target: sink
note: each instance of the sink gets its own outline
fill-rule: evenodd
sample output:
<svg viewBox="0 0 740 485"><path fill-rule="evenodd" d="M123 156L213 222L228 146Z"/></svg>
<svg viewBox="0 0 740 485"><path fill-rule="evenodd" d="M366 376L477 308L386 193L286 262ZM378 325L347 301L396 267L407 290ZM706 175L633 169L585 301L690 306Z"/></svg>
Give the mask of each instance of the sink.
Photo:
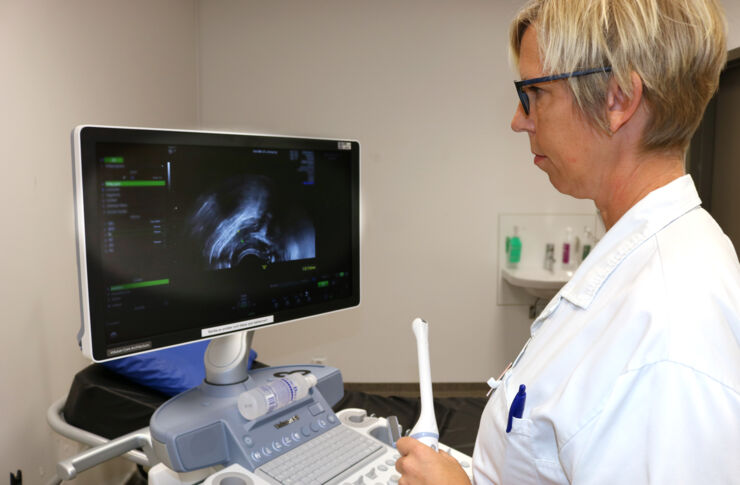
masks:
<svg viewBox="0 0 740 485"><path fill-rule="evenodd" d="M528 267L522 267L518 268L503 268L502 275L505 280L512 285L523 289L532 295L539 298L550 299L568 282L575 271L569 270L557 269L552 272L543 268Z"/></svg>

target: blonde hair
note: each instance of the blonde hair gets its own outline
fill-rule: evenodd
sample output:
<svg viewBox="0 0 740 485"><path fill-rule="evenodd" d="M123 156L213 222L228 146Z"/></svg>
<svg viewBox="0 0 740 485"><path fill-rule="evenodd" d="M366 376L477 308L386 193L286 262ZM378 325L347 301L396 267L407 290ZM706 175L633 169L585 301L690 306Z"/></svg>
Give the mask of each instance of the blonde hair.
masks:
<svg viewBox="0 0 740 485"><path fill-rule="evenodd" d="M642 138L642 147L646 151L679 149L685 151L708 103L717 88L719 75L726 62L726 21L717 0L533 0L523 8L511 25L510 46L513 59L518 64L522 37L529 26L536 30L540 54L546 74L568 73L582 69L611 66L614 79L628 96L632 95L631 72L636 72L643 81L643 95L651 117ZM580 109L593 124L609 132L606 114L606 95L609 77L606 73L568 79L570 88Z"/></svg>

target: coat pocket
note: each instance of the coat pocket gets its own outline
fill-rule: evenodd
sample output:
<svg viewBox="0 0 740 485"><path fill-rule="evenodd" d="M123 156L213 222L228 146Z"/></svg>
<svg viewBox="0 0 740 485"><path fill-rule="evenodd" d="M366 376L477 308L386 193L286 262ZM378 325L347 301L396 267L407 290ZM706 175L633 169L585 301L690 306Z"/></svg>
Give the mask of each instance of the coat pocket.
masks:
<svg viewBox="0 0 740 485"><path fill-rule="evenodd" d="M535 465L537 480L537 485L557 485L568 484L569 482L559 462L557 462L546 460L535 460Z"/></svg>
<svg viewBox="0 0 740 485"><path fill-rule="evenodd" d="M511 431L505 435L507 439L504 466L501 473L502 485L519 485L532 483L536 483L537 472L536 472L532 448L533 430L533 422L529 419L523 419L513 418Z"/></svg>

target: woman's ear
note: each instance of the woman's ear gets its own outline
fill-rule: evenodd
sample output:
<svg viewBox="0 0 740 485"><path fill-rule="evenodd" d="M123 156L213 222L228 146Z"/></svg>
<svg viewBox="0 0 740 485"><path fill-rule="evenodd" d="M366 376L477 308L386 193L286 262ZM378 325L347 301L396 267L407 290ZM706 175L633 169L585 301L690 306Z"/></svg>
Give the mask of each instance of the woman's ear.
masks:
<svg viewBox="0 0 740 485"><path fill-rule="evenodd" d="M643 82L637 73L633 71L630 76L632 87L632 92L629 98L613 77L609 82L607 97L607 116L611 133L616 133L622 126L633 118L642 100L643 88Z"/></svg>

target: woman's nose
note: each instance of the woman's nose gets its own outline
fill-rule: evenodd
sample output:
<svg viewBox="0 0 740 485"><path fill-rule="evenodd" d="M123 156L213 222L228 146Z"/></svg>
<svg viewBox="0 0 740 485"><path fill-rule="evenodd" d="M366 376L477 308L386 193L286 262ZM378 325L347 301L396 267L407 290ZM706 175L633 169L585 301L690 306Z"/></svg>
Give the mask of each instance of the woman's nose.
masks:
<svg viewBox="0 0 740 485"><path fill-rule="evenodd" d="M526 131L529 132L534 132L534 125L530 117L524 113L521 103L517 103L517 107L511 122L511 129L515 132L522 132Z"/></svg>

